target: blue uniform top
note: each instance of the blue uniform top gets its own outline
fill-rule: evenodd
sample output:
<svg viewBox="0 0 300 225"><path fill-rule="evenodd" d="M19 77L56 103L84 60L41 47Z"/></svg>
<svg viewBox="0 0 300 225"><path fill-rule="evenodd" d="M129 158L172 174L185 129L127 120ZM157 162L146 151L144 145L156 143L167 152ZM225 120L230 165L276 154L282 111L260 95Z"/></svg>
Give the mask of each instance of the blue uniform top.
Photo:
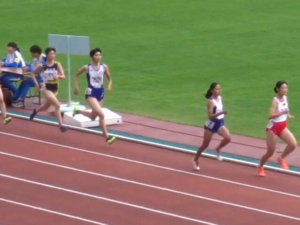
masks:
<svg viewBox="0 0 300 225"><path fill-rule="evenodd" d="M26 65L22 56L20 53L21 52L16 51L12 54L8 54L4 60L3 58L2 62L4 63L3 66L4 67L8 67L21 68L25 66L26 66Z"/></svg>
<svg viewBox="0 0 300 225"><path fill-rule="evenodd" d="M88 86L89 88L96 89L103 88L103 84L105 72L106 72L105 65L106 64L101 63L98 69L96 71L91 64L88 64L88 71L86 75Z"/></svg>
<svg viewBox="0 0 300 225"><path fill-rule="evenodd" d="M28 66L28 71L31 72L40 64L44 64L46 61L46 56L43 54L42 54L39 59L34 58L32 62L26 66Z"/></svg>

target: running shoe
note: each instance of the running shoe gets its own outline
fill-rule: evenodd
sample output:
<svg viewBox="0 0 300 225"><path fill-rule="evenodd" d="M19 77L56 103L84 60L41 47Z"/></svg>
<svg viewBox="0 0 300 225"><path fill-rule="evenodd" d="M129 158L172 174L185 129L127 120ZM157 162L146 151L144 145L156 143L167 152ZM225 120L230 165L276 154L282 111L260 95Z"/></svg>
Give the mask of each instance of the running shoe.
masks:
<svg viewBox="0 0 300 225"><path fill-rule="evenodd" d="M78 114L79 109L77 108L79 107L74 107L73 113L73 117Z"/></svg>
<svg viewBox="0 0 300 225"><path fill-rule="evenodd" d="M223 158L220 153L220 151L216 150L217 156L217 160L222 161L223 159Z"/></svg>
<svg viewBox="0 0 300 225"><path fill-rule="evenodd" d="M265 177L266 176L264 170L264 168L262 167L258 167L258 175L262 177Z"/></svg>
<svg viewBox="0 0 300 225"><path fill-rule="evenodd" d="M11 122L12 118L8 116L6 116L3 120L4 125L9 124L7 123Z"/></svg>
<svg viewBox="0 0 300 225"><path fill-rule="evenodd" d="M217 154L217 160L222 161L223 160L223 156L222 158L221 154Z"/></svg>
<svg viewBox="0 0 300 225"><path fill-rule="evenodd" d="M68 127L62 125L61 127L60 125L60 129L62 133L66 132L68 129Z"/></svg>
<svg viewBox="0 0 300 225"><path fill-rule="evenodd" d="M197 162L193 159L192 158L193 168L198 171L200 170L199 163Z"/></svg>
<svg viewBox="0 0 300 225"><path fill-rule="evenodd" d="M31 115L30 113L30 120L33 120L37 113L37 111L35 107L33 111Z"/></svg>
<svg viewBox="0 0 300 225"><path fill-rule="evenodd" d="M287 170L289 169L289 167L285 161L283 159L279 158L278 161L280 165L282 168L282 169Z"/></svg>
<svg viewBox="0 0 300 225"><path fill-rule="evenodd" d="M116 137L110 136L112 137L108 137L106 140L106 141L108 144L112 144L116 139Z"/></svg>

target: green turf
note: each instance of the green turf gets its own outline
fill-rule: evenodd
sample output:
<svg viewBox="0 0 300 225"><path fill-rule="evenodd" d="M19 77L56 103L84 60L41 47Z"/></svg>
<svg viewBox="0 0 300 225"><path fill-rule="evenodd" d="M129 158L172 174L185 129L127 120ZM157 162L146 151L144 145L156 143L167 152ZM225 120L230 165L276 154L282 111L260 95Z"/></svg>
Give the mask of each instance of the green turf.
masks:
<svg viewBox="0 0 300 225"><path fill-rule="evenodd" d="M47 47L47 34L52 33L91 36L91 47L100 46L103 50L105 63L109 65L114 81L112 93L106 95L106 105L114 110L188 124L202 126L206 117L204 93L212 81L219 81L223 88L224 103L229 113L226 120L231 132L260 137L264 137L264 128L267 122L267 115L273 94L272 89L277 79L286 79L290 84L290 99L292 113L296 116L296 120L290 123L291 130L300 137L299 119L300 109L297 105L299 97L298 84L300 67L299 60L300 31L298 25L300 21L299 12L300 2L293 0L189 0L185 1L177 0L141 0L137 1L127 0L71 0L30 0L24 1L14 0L2 1L0 11L2 19L0 44L2 50L0 54L4 56L5 45L10 41L16 41L20 46L25 58L29 60L28 48L34 43ZM72 73L83 64L89 62L89 58L74 56L72 60ZM67 99L65 80L61 85L60 99ZM84 84L82 84L80 101L83 101ZM59 57L64 66L66 66L66 57ZM4 21L11 21L13 25L5 26ZM73 96L73 100L79 100Z"/></svg>

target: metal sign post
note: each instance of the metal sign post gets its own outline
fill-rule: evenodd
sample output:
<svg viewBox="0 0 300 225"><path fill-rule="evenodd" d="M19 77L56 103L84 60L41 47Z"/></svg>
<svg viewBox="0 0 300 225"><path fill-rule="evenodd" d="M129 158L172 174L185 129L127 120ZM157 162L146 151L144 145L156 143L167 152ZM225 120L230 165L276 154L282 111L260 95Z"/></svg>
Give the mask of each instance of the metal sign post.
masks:
<svg viewBox="0 0 300 225"><path fill-rule="evenodd" d="M76 55L87 56L89 55L90 47L89 37L85 36L60 35L56 34L49 34L48 36L49 42L49 46L53 47L56 49L56 53L58 54L62 54L67 55L68 78L68 102L67 106L63 106L61 111L65 112L68 111L72 111L74 107L73 105L72 107L71 92L71 55ZM85 109L85 106L75 105L81 109Z"/></svg>

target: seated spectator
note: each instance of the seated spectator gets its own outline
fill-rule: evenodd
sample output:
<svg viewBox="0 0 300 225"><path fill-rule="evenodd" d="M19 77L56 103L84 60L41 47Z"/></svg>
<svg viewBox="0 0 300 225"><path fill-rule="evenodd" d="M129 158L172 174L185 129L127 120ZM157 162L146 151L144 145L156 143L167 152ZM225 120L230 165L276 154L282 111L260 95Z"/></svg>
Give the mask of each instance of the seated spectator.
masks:
<svg viewBox="0 0 300 225"><path fill-rule="evenodd" d="M19 68L25 67L25 63L18 47L16 43L12 42L9 42L7 46L7 51L8 53L5 59L0 62L0 67L4 67ZM3 74L0 79L2 86L3 87L8 88L14 95L17 91L17 87L13 84L13 80L17 79L21 79L24 78L20 75L7 74Z"/></svg>
<svg viewBox="0 0 300 225"><path fill-rule="evenodd" d="M30 89L31 88L35 87L35 84L32 78L28 78L28 79L23 80L20 85L13 97L13 101L12 106L15 107L23 107L24 105L24 100L26 97ZM42 54L42 50L40 46L36 45L34 45L30 48L31 56L33 57L33 61L25 67L23 68L24 72L32 72L34 68L41 64L45 63L46 59L46 55ZM38 75L37 78L38 83L41 83L42 80L40 75Z"/></svg>

